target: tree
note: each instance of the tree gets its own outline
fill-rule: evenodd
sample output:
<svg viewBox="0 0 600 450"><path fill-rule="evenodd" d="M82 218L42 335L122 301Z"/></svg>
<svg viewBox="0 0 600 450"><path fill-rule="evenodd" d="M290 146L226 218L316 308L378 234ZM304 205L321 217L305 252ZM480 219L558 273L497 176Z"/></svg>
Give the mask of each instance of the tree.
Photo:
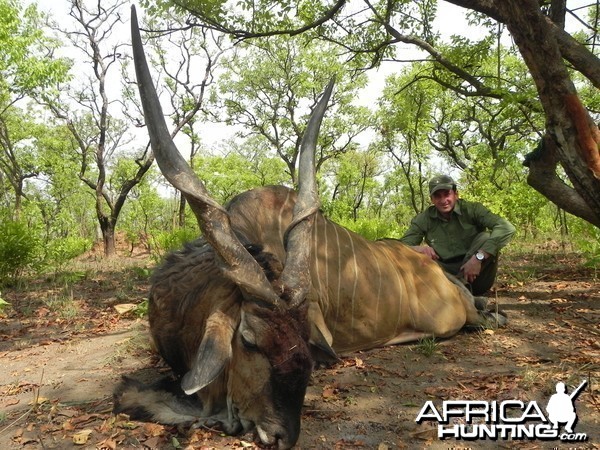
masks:
<svg viewBox="0 0 600 450"><path fill-rule="evenodd" d="M404 198L405 203L413 205L413 214L421 211L430 203L425 181L442 166L452 171L460 186L460 191L469 198L482 202L523 229L539 225L544 215L539 213L545 203L540 195L532 191L526 184L526 170L521 163L523 156L529 152L528 136L531 132L530 124L544 119L540 111L523 111L518 101L477 96L471 97L442 87L432 79L435 75L433 65L428 62L411 63L397 76L390 76L387 81L379 112L380 144L393 159L396 167L403 172L403 184L411 193ZM527 68L511 54L501 53L505 69L496 84L503 83L503 79L522 80ZM485 52L478 59L479 65L495 66L496 55Z"/></svg>
<svg viewBox="0 0 600 450"><path fill-rule="evenodd" d="M202 146L202 124L198 122L198 116L208 115L205 105L209 88L215 83L214 74L224 53L230 48L225 45L225 36L210 30L182 25L184 21L178 14L163 14L159 17L153 14L153 8L148 8L148 27L146 51L152 65L160 77L160 90L162 95L167 97L171 109L166 108L167 101L163 102L163 107L173 123L172 137L180 134L180 141L185 138L189 151L189 165L194 168L194 159ZM126 99L138 105L136 110L140 111L136 81L129 79L129 71L124 70L123 74L128 86L125 95ZM178 217L179 227L185 227L185 198L180 195ZM132 122L138 120L138 117L131 117Z"/></svg>
<svg viewBox="0 0 600 450"><path fill-rule="evenodd" d="M485 38L489 46L503 25L509 31L527 67L536 90L536 98L520 96L526 92L512 91L515 86L498 86L483 67L471 64L469 59L458 59L438 47L440 39L432 27L437 5L436 1L413 2L401 0L374 2L364 0L362 10L356 3L345 0L297 2L264 0L257 6L254 1L244 0L235 3L235 10L229 2L190 0L161 0L156 3L158 8L176 7L187 11L199 19L202 25L229 33L238 39L310 33L343 46L352 56L363 60L366 66L375 66L385 60L394 60L397 44L412 44L424 51L435 66L436 79L447 88L466 95L503 99L512 98L526 110L538 109L544 113L544 127L536 130L543 138L537 152L525 161L529 169L528 183L550 200L567 211L600 228L600 196L596 195L600 188L600 158L598 151L600 132L578 94L573 78L576 71L590 85L600 88L600 60L586 44L565 30L566 13L577 16L578 12L567 8L568 0L445 0L480 14L479 18L487 18L491 36ZM588 9L589 17L579 18L586 26L590 42L597 42L598 7L592 4ZM566 179L562 177L559 166L565 171ZM498 59L498 69L503 64Z"/></svg>
<svg viewBox="0 0 600 450"><path fill-rule="evenodd" d="M27 98L39 91L45 89L66 78L69 64L65 59L55 57L54 52L58 45L57 41L43 34L42 25L43 17L34 6L22 7L18 1L0 0L0 177L12 190L13 218L18 219L25 196L25 184L26 180L36 177L39 172L37 157L36 140L42 133L36 133L40 128L35 122L33 115L25 112Z"/></svg>
<svg viewBox="0 0 600 450"><path fill-rule="evenodd" d="M33 136L32 129L37 125L30 119L23 117L23 113L16 108L11 107L5 109L0 118L0 169L13 190L14 198L13 219L18 220L22 209L22 201L26 197L25 188L25 180L39 176L35 147L33 143Z"/></svg>
<svg viewBox="0 0 600 450"><path fill-rule="evenodd" d="M392 159L393 163L403 175L403 183L411 194L405 197L406 202L412 206L413 213L421 212L429 203L429 197L426 191L426 181L430 174L431 147L427 139L434 127L435 110L439 114L438 100L442 90L430 80L423 80L419 83L415 83L424 71L423 63L415 63L404 71L387 79L384 94L379 103L378 120L380 140L378 145Z"/></svg>
<svg viewBox="0 0 600 450"><path fill-rule="evenodd" d="M51 241L71 237L93 242L97 228L97 221L94 210L95 199L91 191L86 190L84 185L78 176L81 164L77 152L77 143L68 128L64 124L52 127L43 127L44 133L36 140L36 146L39 152L38 166L40 171L34 191L30 185L31 196L40 215L45 229L44 243L48 246Z"/></svg>
<svg viewBox="0 0 600 450"><path fill-rule="evenodd" d="M36 9L35 5L30 5L23 9L18 0L0 0L0 107L2 112L8 105L13 105L27 96L52 86L66 77L69 65L67 59L55 56L55 52L59 45L58 41L45 35L43 29L43 21L45 17Z"/></svg>
<svg viewBox="0 0 600 450"><path fill-rule="evenodd" d="M600 187L600 157L598 151L600 140L600 131L581 102L566 62L588 79L596 88L600 87L600 60L584 46L564 31L566 1L555 0L541 8L538 2L533 0L519 1L497 1L491 2L463 0L452 3L481 12L506 25L517 45L535 83L539 99L545 115L545 130L542 147L537 155L526 162L530 170L528 181L530 185L563 209L595 225L600 228L600 199L595 193ZM557 167L560 163L572 186L566 185L557 173ZM543 7L550 6L546 15Z"/></svg>
<svg viewBox="0 0 600 450"><path fill-rule="evenodd" d="M330 177L333 181L331 189L331 203L337 202L338 216L343 216L350 217L353 221L357 221L359 216L359 211L366 208L364 207L370 203L371 194L378 185L376 177L381 174L380 162L375 152L349 151L332 162L330 170L332 173ZM340 209L346 210L340 214ZM331 214L333 218L337 214Z"/></svg>
<svg viewBox="0 0 600 450"><path fill-rule="evenodd" d="M225 119L228 123L241 126L244 131L239 134L254 136L260 139L266 148L273 149L285 164L292 184L296 184L296 165L302 137L308 118L308 114L331 77L336 77L336 87L331 102L332 112L325 117L321 130L316 160L317 169L326 161L357 147L357 136L368 128L370 119L367 108L351 105L356 93L366 82L366 77L360 74L353 76L345 70L337 54L330 45L317 45L313 42L302 42L285 37L266 41L256 42L242 47L239 53L225 62L224 66L227 70L221 77L219 83L220 88L217 105L222 104L224 108L216 108L226 113Z"/></svg>
<svg viewBox="0 0 600 450"><path fill-rule="evenodd" d="M129 126L124 120L118 118L118 92L110 89L112 69L118 65L124 51L125 43L113 40L113 35L122 22L119 10L127 3L121 0L105 4L97 3L90 7L81 0L72 0L69 16L76 22L77 29L62 31L90 65L92 70L82 86L65 93L66 99L47 93L42 94L41 101L50 108L56 117L64 122L72 134L76 143L80 164L79 177L94 194L96 214L102 234L105 256L113 256L116 250L115 241L115 230L119 215L130 191L139 182L150 167L153 160L152 156L141 155L136 159L137 169L129 179L123 180L119 186L111 186L109 182L113 157L120 151L133 145L133 137L127 133Z"/></svg>
<svg viewBox="0 0 600 450"><path fill-rule="evenodd" d="M162 231L171 230L173 221L170 214L169 201L161 196L158 189L159 177L156 168L151 168L137 185L132 188L129 194L130 200L124 206L120 223L120 230L124 231L128 242L132 245L129 252L133 252L135 245L145 245L147 250L152 250L149 237L153 231L158 230ZM120 185L134 175L138 169L133 155L122 154L118 158L111 176L111 184Z"/></svg>
<svg viewBox="0 0 600 450"><path fill-rule="evenodd" d="M285 180L282 161L275 157L270 157L260 148L253 147L251 142L246 145L237 145L232 142L230 152L221 156L213 155L197 156L195 161L196 169L211 194L219 203L224 204L240 193L255 187L276 184L282 184Z"/></svg>
<svg viewBox="0 0 600 450"><path fill-rule="evenodd" d="M163 70L166 76L166 85L173 113L171 118L176 125L173 135L180 131L188 138L190 146L189 164L194 169L194 158L201 146L202 141L198 131L197 117L204 105L210 86L214 84L214 72L218 66L219 61L228 48L224 46L224 35L195 27L191 27L176 35L168 34L169 45L170 49L176 49L179 55L175 62L171 53L169 61L165 56L166 51L163 39L156 39L152 40L156 52L159 56L159 65ZM160 23L160 29L168 29L181 22L181 18L173 17L167 23L159 22L158 17L151 23L151 27L157 27ZM179 205L179 226L184 227L186 199L180 194ZM203 66L205 70L197 70Z"/></svg>

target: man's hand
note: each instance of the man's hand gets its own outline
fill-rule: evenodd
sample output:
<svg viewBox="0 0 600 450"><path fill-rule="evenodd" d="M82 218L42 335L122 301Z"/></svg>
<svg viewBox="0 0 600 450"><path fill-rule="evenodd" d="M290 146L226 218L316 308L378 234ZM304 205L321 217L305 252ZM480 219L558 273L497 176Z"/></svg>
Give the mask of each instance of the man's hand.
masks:
<svg viewBox="0 0 600 450"><path fill-rule="evenodd" d="M472 256L460 269L459 274L462 273L463 277L468 283L472 283L477 277L480 274L482 265L481 261L477 260L475 256Z"/></svg>
<svg viewBox="0 0 600 450"><path fill-rule="evenodd" d="M438 260L440 258L439 257L433 248L428 246L412 246L411 248L416 251L429 257L434 260Z"/></svg>

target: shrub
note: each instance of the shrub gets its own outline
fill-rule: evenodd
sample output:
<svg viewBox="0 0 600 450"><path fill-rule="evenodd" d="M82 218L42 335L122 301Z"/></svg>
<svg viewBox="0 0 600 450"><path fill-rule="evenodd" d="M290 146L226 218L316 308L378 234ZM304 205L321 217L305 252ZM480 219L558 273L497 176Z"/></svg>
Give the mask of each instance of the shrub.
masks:
<svg viewBox="0 0 600 450"><path fill-rule="evenodd" d="M367 239L374 240L398 236L399 232L397 225L395 223L388 220L384 220L375 218L359 218L357 221L340 219L337 223L361 235Z"/></svg>
<svg viewBox="0 0 600 450"><path fill-rule="evenodd" d="M197 231L184 228L180 228L171 232L159 231L152 233L150 238L151 246L151 256L154 261L159 262L170 252L182 248L185 243L192 241L199 237Z"/></svg>
<svg viewBox="0 0 600 450"><path fill-rule="evenodd" d="M17 281L24 271L33 267L39 262L40 248L40 241L35 231L30 228L27 224L21 222L9 220L5 220L0 225L0 282L4 282L8 280Z"/></svg>
<svg viewBox="0 0 600 450"><path fill-rule="evenodd" d="M46 262L57 271L63 269L66 263L78 256L91 249L92 243L89 239L73 236L67 236L69 237L54 239L48 243L46 251Z"/></svg>
<svg viewBox="0 0 600 450"><path fill-rule="evenodd" d="M572 222L570 233L573 238L574 243L578 251L582 253L586 260L586 266L596 268L600 265L600 229L588 223L581 220L577 220Z"/></svg>
<svg viewBox="0 0 600 450"><path fill-rule="evenodd" d="M133 311L135 315L139 317L139 318L143 318L148 316L148 311L149 303L148 299L145 299L135 307Z"/></svg>

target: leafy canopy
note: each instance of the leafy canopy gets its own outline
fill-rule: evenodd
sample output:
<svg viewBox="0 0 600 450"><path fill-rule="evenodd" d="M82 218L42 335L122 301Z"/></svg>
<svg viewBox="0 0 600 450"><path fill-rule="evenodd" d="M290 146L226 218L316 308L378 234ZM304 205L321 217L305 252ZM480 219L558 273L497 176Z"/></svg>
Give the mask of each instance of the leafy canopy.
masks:
<svg viewBox="0 0 600 450"><path fill-rule="evenodd" d="M0 102L5 103L13 100L13 96L21 96L34 93L52 86L59 81L66 79L70 63L67 59L56 57L55 52L59 46L59 42L44 35L43 24L44 17L33 4L23 9L17 0L0 0Z"/></svg>

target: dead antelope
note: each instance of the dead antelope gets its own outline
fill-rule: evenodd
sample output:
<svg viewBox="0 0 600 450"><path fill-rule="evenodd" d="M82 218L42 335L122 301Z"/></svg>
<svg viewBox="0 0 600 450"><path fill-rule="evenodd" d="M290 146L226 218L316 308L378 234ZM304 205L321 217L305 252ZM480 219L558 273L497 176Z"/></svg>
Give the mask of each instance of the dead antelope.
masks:
<svg viewBox="0 0 600 450"><path fill-rule="evenodd" d="M462 284L451 282L436 263L394 240L370 241L328 220L320 213L314 170L314 154L320 124L333 88L331 82L312 113L301 147L298 192L281 186L263 187L238 195L224 208L214 201L177 150L169 134L144 55L135 12L133 8L132 37L138 83L153 150L162 173L184 195L197 218L204 237L171 254L153 276L150 298L149 319L152 337L162 357L180 378L180 392L167 393L163 386L145 386L128 379L115 393L115 412L126 412L134 418L170 423L195 422L220 425L228 434L255 428L262 443L290 449L299 437L301 409L314 360L332 360L337 354L412 341L427 336L450 337L466 324L480 325L493 313L477 311L473 298Z"/></svg>

